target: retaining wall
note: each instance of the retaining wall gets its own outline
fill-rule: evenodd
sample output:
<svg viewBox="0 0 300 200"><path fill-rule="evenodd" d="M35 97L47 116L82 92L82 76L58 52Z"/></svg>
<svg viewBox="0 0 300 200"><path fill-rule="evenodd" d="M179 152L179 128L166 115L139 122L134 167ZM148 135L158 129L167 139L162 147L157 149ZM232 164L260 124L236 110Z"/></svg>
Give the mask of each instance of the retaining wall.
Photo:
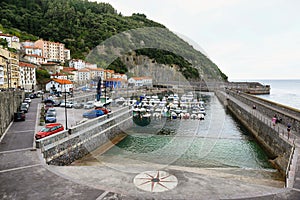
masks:
<svg viewBox="0 0 300 200"><path fill-rule="evenodd" d="M247 99L248 96L243 96L239 94L238 96L223 92L220 91L215 93L221 101L226 104L226 106L232 113L253 135L256 139L270 155L272 159L273 164L285 175L288 167L290 156L292 152L293 145L285 140L283 138L280 132L277 128L273 128L270 124L271 120L264 118L260 111L252 109L252 103L251 99ZM249 107L239 105L232 97L238 97L237 100L244 102L250 102ZM265 111L270 113L274 113L268 106L269 105L260 104L261 109Z"/></svg>
<svg viewBox="0 0 300 200"><path fill-rule="evenodd" d="M41 148L41 151L45 159L47 164L60 165L66 165L70 164L74 161L83 157L92 151L96 149L102 145L108 142L128 128L132 126L132 111L127 107L119 110L109 115L105 115L76 126L70 129L51 136L37 141L37 147Z"/></svg>
<svg viewBox="0 0 300 200"><path fill-rule="evenodd" d="M24 98L24 92L22 91L12 91L10 92L6 91L4 92L0 92L0 139L3 134L13 119L14 112L18 111L17 110Z"/></svg>

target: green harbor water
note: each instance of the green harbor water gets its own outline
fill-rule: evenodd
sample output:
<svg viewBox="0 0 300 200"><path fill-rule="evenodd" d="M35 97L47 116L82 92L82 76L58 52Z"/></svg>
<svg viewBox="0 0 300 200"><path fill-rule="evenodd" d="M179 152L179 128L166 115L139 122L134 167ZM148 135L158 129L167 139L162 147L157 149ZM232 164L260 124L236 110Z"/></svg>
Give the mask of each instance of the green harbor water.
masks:
<svg viewBox="0 0 300 200"><path fill-rule="evenodd" d="M212 94L206 100L206 113L205 120L168 120L164 119L158 120L152 120L148 126L143 127L136 125L130 129L125 131L128 136L122 141L100 156L97 156L98 159L107 161L111 158L123 160L126 159L133 163L146 162L167 165L173 165L189 167L208 168L237 168L267 170L274 170L268 160L268 156L247 131L224 110L224 108L215 96Z"/></svg>

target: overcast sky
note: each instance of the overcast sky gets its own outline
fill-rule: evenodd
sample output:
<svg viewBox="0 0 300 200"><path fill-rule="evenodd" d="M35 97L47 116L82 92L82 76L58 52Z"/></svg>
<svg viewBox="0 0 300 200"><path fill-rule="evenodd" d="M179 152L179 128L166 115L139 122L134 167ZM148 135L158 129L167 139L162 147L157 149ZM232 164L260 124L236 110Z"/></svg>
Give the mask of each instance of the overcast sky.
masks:
<svg viewBox="0 0 300 200"><path fill-rule="evenodd" d="M216 63L223 72L229 76L229 80L238 79L243 79L247 80L256 79L300 79L300 0L99 0L102 2L108 2L119 12L126 16L135 13L144 13L148 18L163 24L172 31L183 35L198 44L205 52L212 61Z"/></svg>

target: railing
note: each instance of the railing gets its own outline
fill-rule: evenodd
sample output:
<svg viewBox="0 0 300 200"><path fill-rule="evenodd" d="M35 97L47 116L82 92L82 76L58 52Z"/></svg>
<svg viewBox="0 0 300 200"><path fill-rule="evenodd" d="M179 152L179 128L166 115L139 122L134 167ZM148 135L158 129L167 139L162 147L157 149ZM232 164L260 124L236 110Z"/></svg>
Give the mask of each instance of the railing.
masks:
<svg viewBox="0 0 300 200"><path fill-rule="evenodd" d="M290 169L291 171L290 167L292 163L295 151L295 143L292 148L288 163L286 170L286 181L285 185L286 183L285 187L290 187L288 182L290 177L289 178Z"/></svg>

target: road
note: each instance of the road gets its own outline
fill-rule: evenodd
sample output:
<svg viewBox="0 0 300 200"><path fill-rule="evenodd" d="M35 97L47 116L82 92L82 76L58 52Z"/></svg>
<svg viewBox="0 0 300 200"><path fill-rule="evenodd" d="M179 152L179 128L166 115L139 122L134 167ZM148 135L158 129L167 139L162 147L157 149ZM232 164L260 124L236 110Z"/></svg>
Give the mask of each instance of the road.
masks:
<svg viewBox="0 0 300 200"><path fill-rule="evenodd" d="M13 122L6 132L4 137L1 141L0 150L0 199L28 199L32 200L49 199L80 199L84 200L91 199L101 199L112 194L103 190L99 190L75 183L65 179L49 171L48 166L46 166L33 146L34 138L34 134L39 127L37 124L37 113L38 105L41 99L33 99L29 111L26 115L26 121L22 122ZM79 112L70 110L71 115L76 116L80 114ZM75 117L70 117L70 124L72 124L72 120Z"/></svg>

